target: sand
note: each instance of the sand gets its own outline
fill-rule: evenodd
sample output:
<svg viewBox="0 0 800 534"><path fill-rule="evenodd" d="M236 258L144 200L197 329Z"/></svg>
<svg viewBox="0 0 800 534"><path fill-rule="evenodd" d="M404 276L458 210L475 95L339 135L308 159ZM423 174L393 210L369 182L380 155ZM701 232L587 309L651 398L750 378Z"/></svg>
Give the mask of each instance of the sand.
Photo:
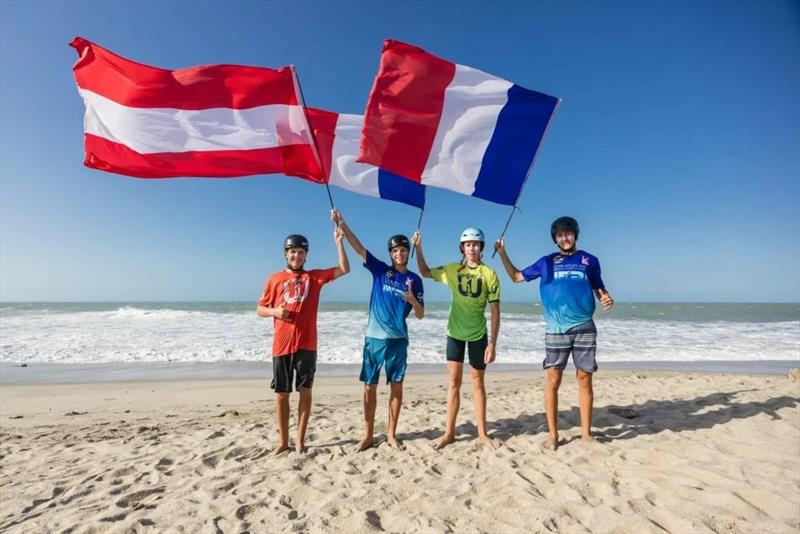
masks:
<svg viewBox="0 0 800 534"><path fill-rule="evenodd" d="M380 387L377 423L379 446L362 453L352 451L362 428L361 388L355 379L318 377L306 454L268 455L276 443L272 394L265 379L8 386L0 388L0 530L11 532L432 532L797 533L800 526L800 382L785 376L766 376L615 371L598 372L595 381L595 444L580 442L575 378L567 372L561 390L561 446L556 452L544 450L543 377L542 373L491 373L487 382L489 432L504 444L497 452L483 449L475 439L469 383L466 378L456 444L435 452L430 443L442 434L445 405L444 375L408 375L399 435L408 449L400 452L385 444L387 387Z"/></svg>

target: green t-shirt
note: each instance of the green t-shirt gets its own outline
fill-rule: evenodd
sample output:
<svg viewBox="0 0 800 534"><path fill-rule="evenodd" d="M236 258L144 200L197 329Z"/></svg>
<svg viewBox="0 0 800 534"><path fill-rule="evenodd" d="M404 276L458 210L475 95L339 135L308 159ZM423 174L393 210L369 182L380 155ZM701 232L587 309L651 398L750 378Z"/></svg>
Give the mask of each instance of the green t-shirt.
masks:
<svg viewBox="0 0 800 534"><path fill-rule="evenodd" d="M487 302L499 301L500 297L499 281L494 270L484 264L472 269L459 263L453 263L431 269L431 278L435 281L446 284L451 288L452 298L448 322L447 335L456 339L464 341L475 341L486 335L486 319L484 313Z"/></svg>

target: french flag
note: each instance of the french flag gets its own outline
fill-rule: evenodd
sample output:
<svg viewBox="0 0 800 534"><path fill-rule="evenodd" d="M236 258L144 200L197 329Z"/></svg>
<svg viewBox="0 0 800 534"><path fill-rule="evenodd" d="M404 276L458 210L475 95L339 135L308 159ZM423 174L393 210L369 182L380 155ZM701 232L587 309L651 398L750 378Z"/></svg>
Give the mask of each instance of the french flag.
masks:
<svg viewBox="0 0 800 534"><path fill-rule="evenodd" d="M560 99L524 88L476 69L441 59L415 46L388 39L384 43L379 70L367 103L358 161L376 166L421 184L447 189L502 204L515 206Z"/></svg>
<svg viewBox="0 0 800 534"><path fill-rule="evenodd" d="M314 132L318 153L324 169L321 174L321 178L330 184L349 191L372 197L399 202L424 209L425 201L425 186L419 184L375 166L357 162L363 122L363 116L337 113L316 108L307 108L309 121ZM294 163L286 161L287 174L293 174Z"/></svg>
<svg viewBox="0 0 800 534"><path fill-rule="evenodd" d="M85 166L101 170L140 178L201 177L231 177L284 172L284 161L293 161L294 175L319 182L311 134L296 86L296 78L291 67L275 69L233 65L207 65L174 70L166 70L130 61L78 36L70 43L80 57L72 69L86 109L84 118Z"/></svg>

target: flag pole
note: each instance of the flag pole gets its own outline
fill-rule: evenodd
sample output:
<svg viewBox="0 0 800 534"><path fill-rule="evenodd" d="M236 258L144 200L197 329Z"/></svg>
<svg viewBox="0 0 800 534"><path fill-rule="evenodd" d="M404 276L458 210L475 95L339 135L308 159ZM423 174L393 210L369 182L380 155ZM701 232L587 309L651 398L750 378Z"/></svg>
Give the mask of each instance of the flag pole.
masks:
<svg viewBox="0 0 800 534"><path fill-rule="evenodd" d="M518 202L526 185L539 154L539 149L537 150L527 172L521 188L505 226L498 240L503 238L513 216L518 209ZM540 149L544 142L553 120L560 106L562 99L558 98L556 105L546 127L539 145ZM496 248L491 257L494 258L497 252Z"/></svg>
<svg viewBox="0 0 800 534"><path fill-rule="evenodd" d="M421 225L421 221L424 213L424 207L420 209L420 213L416 227L416 231L418 232ZM415 247L412 247L411 251L410 258L413 258L414 256Z"/></svg>
<svg viewBox="0 0 800 534"><path fill-rule="evenodd" d="M316 139L307 110L301 86L294 65L290 65L297 96L298 96L304 115L309 134L310 134L312 142L311 146L313 154L320 170L324 173L324 169L318 152ZM326 189L332 211L335 207L327 180L324 184Z"/></svg>

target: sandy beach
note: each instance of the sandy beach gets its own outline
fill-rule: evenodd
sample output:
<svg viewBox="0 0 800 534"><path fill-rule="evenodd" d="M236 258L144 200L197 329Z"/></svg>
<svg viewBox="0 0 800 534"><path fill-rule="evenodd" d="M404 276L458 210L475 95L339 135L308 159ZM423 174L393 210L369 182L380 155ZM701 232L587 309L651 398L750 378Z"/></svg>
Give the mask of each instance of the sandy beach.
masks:
<svg viewBox="0 0 800 534"><path fill-rule="evenodd" d="M276 442L272 394L265 379L4 386L0 391L0 530L10 532L132 532L161 531L206 532L548 532L797 533L800 525L800 382L783 375L758 376L642 371L607 371L596 374L594 427L598 442L586 445L580 441L575 378L566 372L561 392L561 447L555 452L544 450L545 428L541 372L489 373L487 379L489 432L504 444L497 452L483 449L476 443L468 379L465 383L457 442L439 452L429 446L442 432L445 408L444 375L409 374L399 432L408 450L396 451L384 443L387 403L386 387L380 389L377 423L379 446L360 454L352 450L361 432L361 388L355 378L318 376L306 454L268 455Z"/></svg>

